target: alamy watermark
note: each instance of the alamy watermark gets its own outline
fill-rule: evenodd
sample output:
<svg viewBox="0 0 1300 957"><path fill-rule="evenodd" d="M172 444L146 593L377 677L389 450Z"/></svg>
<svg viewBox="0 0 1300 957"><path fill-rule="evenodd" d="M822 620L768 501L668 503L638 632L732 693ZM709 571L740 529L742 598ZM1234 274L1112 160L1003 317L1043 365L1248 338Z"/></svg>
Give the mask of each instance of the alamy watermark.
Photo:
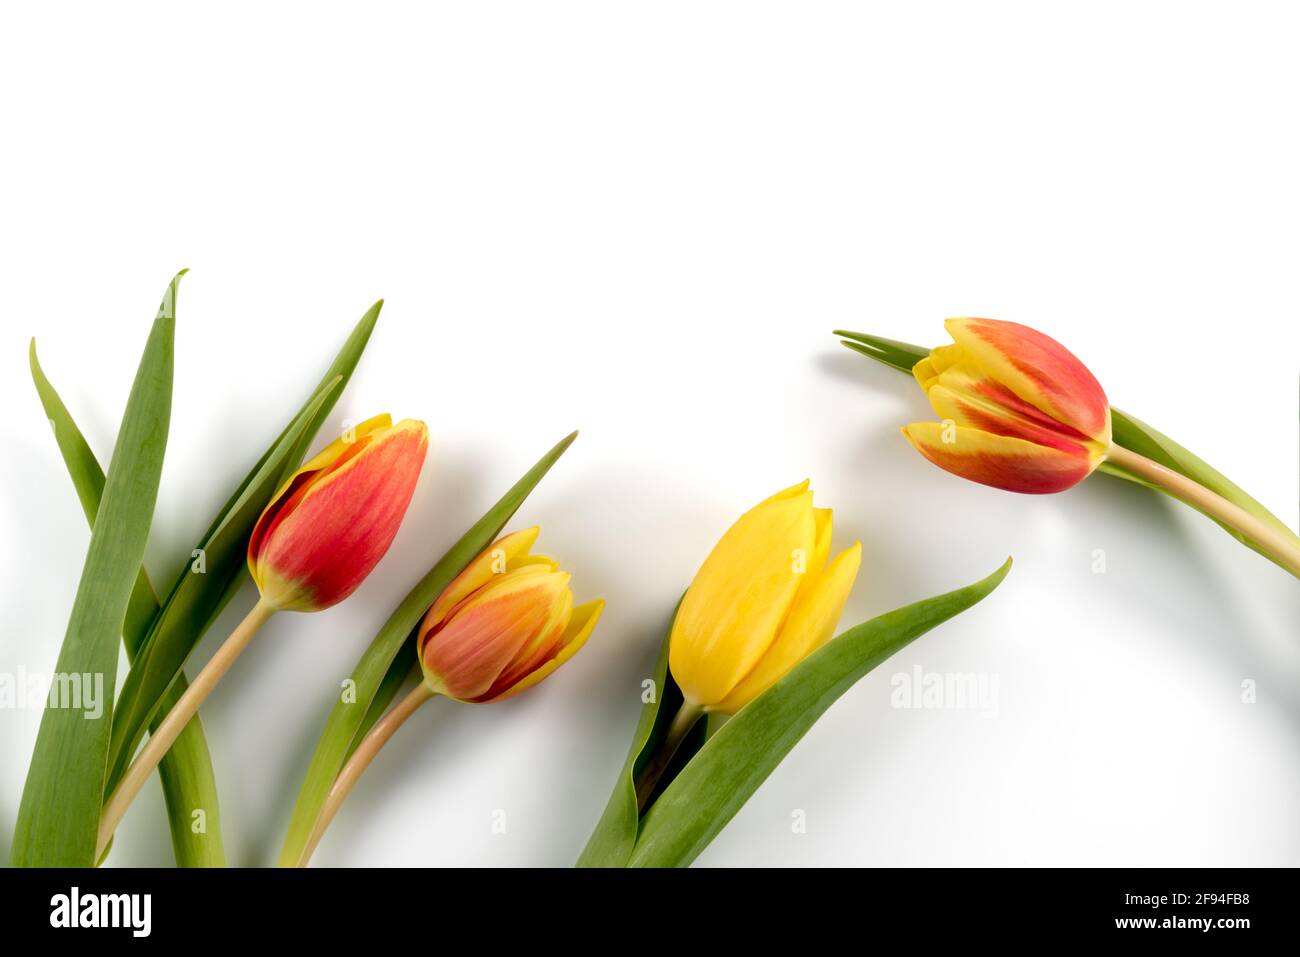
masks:
<svg viewBox="0 0 1300 957"><path fill-rule="evenodd" d="M0 672L0 710L39 710L43 708L81 710L85 719L96 720L103 716L105 708L104 673L47 673L28 670L21 664L15 672Z"/></svg>
<svg viewBox="0 0 1300 957"><path fill-rule="evenodd" d="M898 672L891 676L891 708L912 710L976 710L983 716L997 716L999 708L999 676L995 673L977 672L926 672L919 663L909 672Z"/></svg>
<svg viewBox="0 0 1300 957"><path fill-rule="evenodd" d="M118 928L129 929L135 938L149 937L151 930L151 893L83 893L74 885L67 894L55 894L50 900L51 910L49 921L51 928Z"/></svg>

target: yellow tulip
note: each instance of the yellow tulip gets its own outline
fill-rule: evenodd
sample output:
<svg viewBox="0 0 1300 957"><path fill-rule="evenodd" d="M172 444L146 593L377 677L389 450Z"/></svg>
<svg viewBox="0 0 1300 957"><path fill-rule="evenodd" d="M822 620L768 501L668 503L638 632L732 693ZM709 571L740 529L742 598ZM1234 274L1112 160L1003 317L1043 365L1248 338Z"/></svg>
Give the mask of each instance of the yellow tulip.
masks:
<svg viewBox="0 0 1300 957"><path fill-rule="evenodd" d="M724 535L704 562L683 599L672 628L668 665L686 700L688 711L732 714L772 686L792 668L832 637L860 567L861 549L858 541L829 561L832 526L832 510L815 508L808 480L779 492L744 514Z"/></svg>

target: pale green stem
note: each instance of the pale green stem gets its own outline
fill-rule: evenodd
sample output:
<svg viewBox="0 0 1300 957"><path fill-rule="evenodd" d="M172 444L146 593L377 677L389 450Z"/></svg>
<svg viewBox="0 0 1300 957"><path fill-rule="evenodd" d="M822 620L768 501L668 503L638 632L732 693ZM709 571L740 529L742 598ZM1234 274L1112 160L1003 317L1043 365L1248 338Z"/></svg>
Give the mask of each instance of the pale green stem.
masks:
<svg viewBox="0 0 1300 957"><path fill-rule="evenodd" d="M325 800L310 836L304 847L296 866L305 867L328 826L363 772L395 732L418 708L437 694L422 681L417 687L378 721L365 736L336 778Z"/></svg>
<svg viewBox="0 0 1300 957"><path fill-rule="evenodd" d="M670 725L663 743L637 777L636 784L636 795L639 810L643 811L648 800L687 735L704 714L704 709L688 701L683 703Z"/></svg>
<svg viewBox="0 0 1300 957"><path fill-rule="evenodd" d="M1250 539L1259 549L1295 576L1300 578L1300 546L1294 538L1202 485L1183 475L1135 452L1113 444L1107 454L1107 460L1125 468Z"/></svg>
<svg viewBox="0 0 1300 957"><path fill-rule="evenodd" d="M105 805L101 815L95 859L100 860L119 823L137 794L203 702L264 623L275 613L276 609L260 600L236 627L151 735Z"/></svg>

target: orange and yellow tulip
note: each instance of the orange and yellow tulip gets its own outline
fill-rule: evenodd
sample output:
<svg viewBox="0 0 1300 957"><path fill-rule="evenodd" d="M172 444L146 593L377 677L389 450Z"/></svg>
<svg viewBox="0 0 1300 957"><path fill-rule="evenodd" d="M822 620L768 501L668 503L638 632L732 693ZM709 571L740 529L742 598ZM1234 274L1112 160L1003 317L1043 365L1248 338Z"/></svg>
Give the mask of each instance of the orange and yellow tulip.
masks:
<svg viewBox="0 0 1300 957"><path fill-rule="evenodd" d="M1106 395L1094 376L1073 354L1045 334L1017 323L979 318L954 318L944 323L955 343L937 348L913 366L913 373L943 422L911 423L901 430L914 447L933 463L954 474L996 488L1025 493L1052 493L1070 488L1091 474L1104 460L1111 446L1111 414Z"/></svg>
<svg viewBox="0 0 1300 957"><path fill-rule="evenodd" d="M418 651L426 682L433 692L464 702L485 703L506 699L537 684L577 653L592 632L605 603L600 599L575 607L569 575L547 556L529 554L540 532L536 527L507 535L483 552L447 587L428 612L419 627Z"/></svg>
<svg viewBox="0 0 1300 957"><path fill-rule="evenodd" d="M439 694L468 704L501 701L538 684L576 654L590 636L605 604L600 599L575 607L569 576L550 557L529 554L540 532L536 527L504 536L478 556L442 591L417 628L417 653L425 679L384 714L366 733L334 780L295 864L304 867L357 780L400 726L426 702Z"/></svg>
<svg viewBox="0 0 1300 957"><path fill-rule="evenodd" d="M741 516L711 551L682 600L670 635L669 666L690 710L732 714L759 695L832 637L857 575L862 555L858 541L829 561L832 529L832 510L815 508L808 480L772 496Z"/></svg>
<svg viewBox="0 0 1300 957"><path fill-rule="evenodd" d="M427 452L428 434L425 423L407 419L394 426L386 413L361 423L304 464L272 499L255 526L248 545L248 567L265 603L279 610L314 611L330 607L349 596L369 574L391 545L409 504Z"/></svg>

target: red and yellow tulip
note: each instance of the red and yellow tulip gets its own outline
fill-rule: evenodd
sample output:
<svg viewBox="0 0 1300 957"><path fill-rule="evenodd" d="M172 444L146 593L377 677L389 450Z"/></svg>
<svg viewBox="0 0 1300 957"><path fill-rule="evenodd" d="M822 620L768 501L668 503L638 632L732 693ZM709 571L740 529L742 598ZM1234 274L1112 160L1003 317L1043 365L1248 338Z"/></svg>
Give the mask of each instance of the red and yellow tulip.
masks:
<svg viewBox="0 0 1300 957"><path fill-rule="evenodd" d="M529 554L540 532L536 527L507 535L483 552L454 580L431 607L419 627L418 651L427 686L434 692L465 702L484 703L504 700L537 684L576 654L593 631L605 603L600 599L575 607L569 576L548 556Z"/></svg>
<svg viewBox="0 0 1300 957"><path fill-rule="evenodd" d="M1070 488L1091 474L1105 458L1111 446L1111 409L1101 386L1085 366L1058 342L1035 330L1013 322L976 318L953 318L944 323L955 343L934 349L914 366L913 373L943 422L912 423L902 428L905 436L927 459L951 473L990 486L1023 493L1052 493Z"/></svg>
<svg viewBox="0 0 1300 957"><path fill-rule="evenodd" d="M830 561L832 510L815 508L808 480L773 495L741 516L720 540L701 567L681 603L670 636L669 667L691 710L732 714L759 695L830 638L847 601L860 566L861 548L857 542Z"/></svg>
<svg viewBox="0 0 1300 957"><path fill-rule="evenodd" d="M351 595L390 547L411 500L428 448L428 433L425 423L407 419L394 426L386 413L364 422L329 445L297 471L269 503L253 530L248 547L248 567L265 603L279 610L312 611L327 608Z"/></svg>
<svg viewBox="0 0 1300 957"><path fill-rule="evenodd" d="M902 428L905 435L926 458L958 476L998 488L1025 493L1047 493L1069 489L1103 465L1110 475L1158 489L1206 514L1246 544L1300 579L1300 535L1222 474L1149 425L1111 406L1098 381L1076 357L1047 335L1013 322L965 318L946 321L955 344L930 350L908 343L862 332L836 331L847 348L901 371L911 371L926 392L942 423L913 423Z"/></svg>
<svg viewBox="0 0 1300 957"><path fill-rule="evenodd" d="M143 784L208 695L267 620L280 610L313 611L330 607L350 595L370 573L391 545L409 504L426 454L429 437L424 423L408 419L394 425L387 413L368 420L338 439L300 468L273 497L254 527L248 546L248 566L262 597L202 669L150 737L102 809L96 858L101 857L124 813Z"/></svg>

